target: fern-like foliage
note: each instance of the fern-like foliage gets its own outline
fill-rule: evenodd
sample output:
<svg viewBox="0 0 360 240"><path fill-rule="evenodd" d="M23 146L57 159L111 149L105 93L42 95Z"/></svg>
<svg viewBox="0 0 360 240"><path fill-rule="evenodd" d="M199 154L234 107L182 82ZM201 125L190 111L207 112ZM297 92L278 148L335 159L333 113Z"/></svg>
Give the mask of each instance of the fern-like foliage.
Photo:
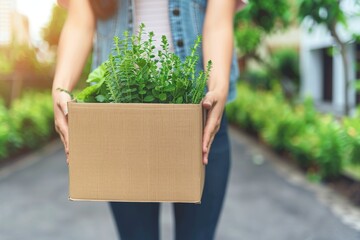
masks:
<svg viewBox="0 0 360 240"><path fill-rule="evenodd" d="M192 103L196 104L200 103L205 93L205 88L213 64L209 61L205 70L197 73L196 69L199 59L197 52L201 42L201 36L197 38L191 50L191 54L182 62L180 58L174 53L169 50L169 42L165 35L161 37L161 49L156 52L154 44L154 32L145 33L145 24L141 24L137 34L130 36L129 32L124 32L122 38L114 37L114 46L111 53L108 58L100 67L105 70L102 73L103 81L98 81L99 74L93 74L97 80L97 86L80 93L81 99L98 102L131 103ZM91 97L85 95L90 93ZM147 39L143 40L146 34Z"/></svg>

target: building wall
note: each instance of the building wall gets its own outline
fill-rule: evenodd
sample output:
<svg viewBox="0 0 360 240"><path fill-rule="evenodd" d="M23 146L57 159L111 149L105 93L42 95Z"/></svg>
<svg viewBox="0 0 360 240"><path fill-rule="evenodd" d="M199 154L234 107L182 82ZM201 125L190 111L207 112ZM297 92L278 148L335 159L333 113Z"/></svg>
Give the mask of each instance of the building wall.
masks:
<svg viewBox="0 0 360 240"><path fill-rule="evenodd" d="M301 42L300 46L301 94L303 97L310 96L320 104L324 103L323 98L323 79L324 69L322 56L321 54L324 48L335 47L336 45L332 37L324 27L320 26L315 26L311 32L307 31L310 23L305 21L302 26ZM333 97L332 102L326 104L331 106L331 110L335 112L342 112L344 108L344 91L345 86L344 79L344 70L340 53L335 50L332 55L333 61ZM347 49L348 53L348 70L350 74L350 79L355 82L356 76L356 50L356 45L350 42ZM349 30L360 33L360 18L349 19ZM343 41L351 41L351 34L339 25L338 30ZM355 107L355 89L350 87L349 90L349 100L350 106Z"/></svg>
<svg viewBox="0 0 360 240"><path fill-rule="evenodd" d="M16 0L1 0L0 3L0 45L9 44L11 41L11 15L14 10L15 10L16 6Z"/></svg>
<svg viewBox="0 0 360 240"><path fill-rule="evenodd" d="M28 18L20 13L16 12L16 0L0 0L0 45L7 45L13 42L19 44L25 44L30 45L31 39L30 41L29 25Z"/></svg>
<svg viewBox="0 0 360 240"><path fill-rule="evenodd" d="M17 12L13 12L11 15L11 31L12 41L18 44L22 44L29 45L30 47L31 42L29 28L29 22L27 17Z"/></svg>
<svg viewBox="0 0 360 240"><path fill-rule="evenodd" d="M323 72L319 70L322 66L323 62L321 56L321 51L317 49L307 49L305 52L302 47L300 57L300 61L301 83L300 90L303 97L311 96L315 101L320 101L322 97L321 91L322 87L322 83L321 79L323 78Z"/></svg>

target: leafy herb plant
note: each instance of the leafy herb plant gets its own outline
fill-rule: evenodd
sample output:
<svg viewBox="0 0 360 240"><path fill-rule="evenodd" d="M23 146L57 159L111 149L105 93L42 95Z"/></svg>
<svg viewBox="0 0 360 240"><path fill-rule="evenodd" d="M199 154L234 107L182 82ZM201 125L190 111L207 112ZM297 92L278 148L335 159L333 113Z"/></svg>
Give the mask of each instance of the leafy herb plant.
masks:
<svg viewBox="0 0 360 240"><path fill-rule="evenodd" d="M156 53L154 42L154 33L150 32L146 34L144 30L145 25L141 24L136 35L130 36L128 32L124 32L123 38L114 37L114 48L108 59L92 72L86 81L91 85L82 91L75 97L78 102L127 103L191 103L196 104L200 103L203 97L206 84L212 65L211 61L208 62L205 71L196 72L196 68L199 58L197 51L202 38L198 36L191 50L191 54L183 61L175 54L169 51L169 43L166 37L162 35L161 44L161 49ZM144 34L149 38L143 41ZM58 90L66 91L63 88Z"/></svg>

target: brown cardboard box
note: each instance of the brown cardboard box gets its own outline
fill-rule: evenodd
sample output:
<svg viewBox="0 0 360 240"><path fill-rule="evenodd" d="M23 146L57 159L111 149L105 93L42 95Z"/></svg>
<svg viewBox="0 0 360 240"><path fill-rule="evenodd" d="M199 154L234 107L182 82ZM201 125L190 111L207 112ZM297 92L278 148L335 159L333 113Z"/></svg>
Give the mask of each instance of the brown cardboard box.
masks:
<svg viewBox="0 0 360 240"><path fill-rule="evenodd" d="M68 102L69 142L69 199L75 200L125 201L130 202L180 202L199 203L201 199L204 181L205 168L202 162L202 139L204 114L200 104L131 104L109 103L84 103Z"/></svg>

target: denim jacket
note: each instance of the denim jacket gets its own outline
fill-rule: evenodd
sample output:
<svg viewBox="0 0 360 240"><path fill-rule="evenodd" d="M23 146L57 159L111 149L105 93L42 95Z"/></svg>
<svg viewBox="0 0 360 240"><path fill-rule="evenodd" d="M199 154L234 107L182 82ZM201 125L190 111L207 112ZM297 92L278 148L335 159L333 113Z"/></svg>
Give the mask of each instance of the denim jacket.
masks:
<svg viewBox="0 0 360 240"><path fill-rule="evenodd" d="M183 60L190 54L191 48L197 36L202 34L204 20L207 4L207 0L169 0L169 19L174 49L175 53ZM123 36L123 32L126 30L132 33L134 29L133 22L134 13L133 8L133 0L119 0L118 9L117 14L106 20L98 20L97 23L96 34L93 51L93 63L92 68L94 69L107 59L113 45L113 38L115 35L121 37ZM235 51L233 51L230 78L230 84L227 102L234 100L236 96L236 83L239 73ZM198 71L203 69L203 61L201 48L198 48L200 59L197 66Z"/></svg>

